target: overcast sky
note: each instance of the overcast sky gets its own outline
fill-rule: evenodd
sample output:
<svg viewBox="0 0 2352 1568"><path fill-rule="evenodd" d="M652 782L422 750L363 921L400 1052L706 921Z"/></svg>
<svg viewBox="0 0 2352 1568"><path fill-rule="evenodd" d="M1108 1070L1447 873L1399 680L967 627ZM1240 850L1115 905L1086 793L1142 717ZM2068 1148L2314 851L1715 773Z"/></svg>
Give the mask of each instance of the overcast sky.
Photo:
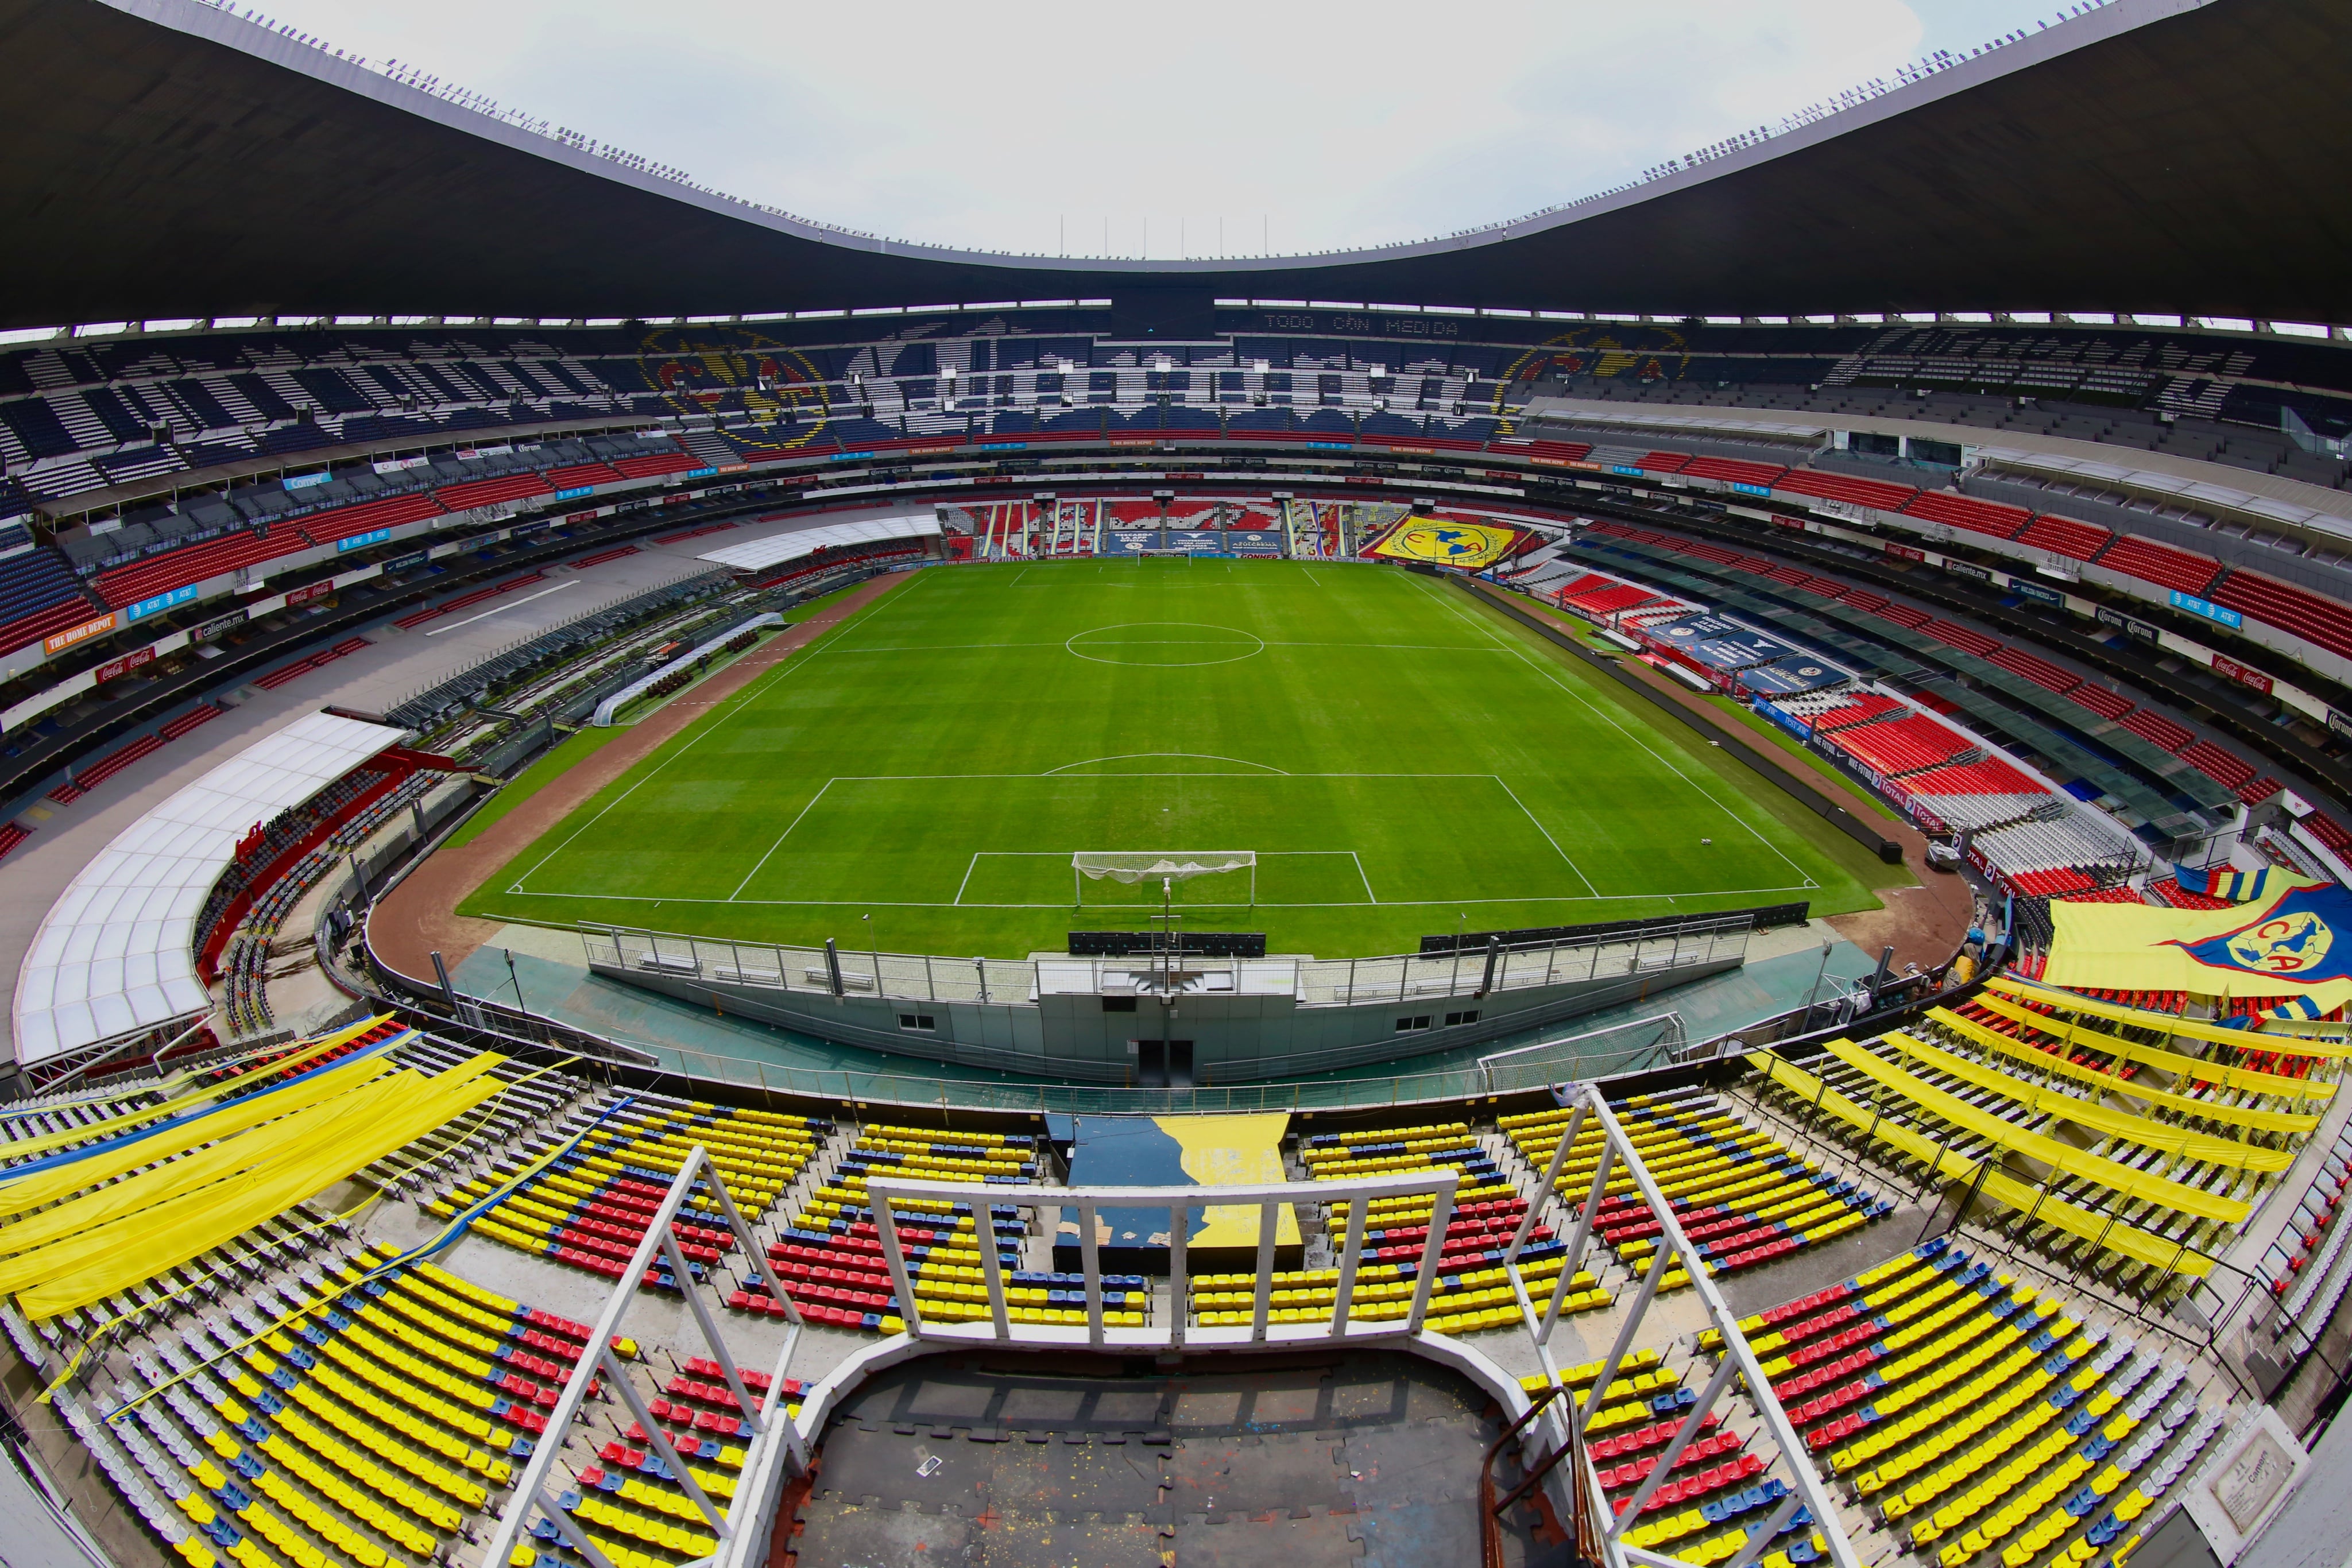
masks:
<svg viewBox="0 0 2352 1568"><path fill-rule="evenodd" d="M1474 6L1373 0L1316 6L1276 0L1188 0L1166 5L1048 0L811 5L793 0L703 0L693 6L606 0L267 0L266 15L373 62L396 58L512 107L688 172L705 184L801 214L895 237L1022 252L1104 254L1197 256L1328 249L1427 236L1515 215L1633 178L1645 167L1794 110L1941 48L1959 52L2057 14L2056 0L1493 0Z"/></svg>

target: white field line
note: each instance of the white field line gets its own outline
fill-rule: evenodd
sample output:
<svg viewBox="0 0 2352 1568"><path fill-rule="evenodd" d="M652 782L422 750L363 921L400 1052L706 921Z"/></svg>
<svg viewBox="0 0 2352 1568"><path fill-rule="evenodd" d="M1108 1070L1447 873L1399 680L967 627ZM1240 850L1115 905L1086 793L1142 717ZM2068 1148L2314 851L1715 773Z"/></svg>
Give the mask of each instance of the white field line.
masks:
<svg viewBox="0 0 2352 1568"><path fill-rule="evenodd" d="M1507 783L1497 775L1489 775L1518 808L1572 872L1586 885L1589 894L1597 894L1597 889L1545 826L1526 805Z"/></svg>
<svg viewBox="0 0 2352 1568"><path fill-rule="evenodd" d="M887 907L929 909L1067 909L1062 902L955 904L934 901L858 899L748 899L509 890L510 896L548 899L772 907ZM1808 883L1780 886L1667 892L1655 891L1615 895L1537 895L1500 898L1484 895L1448 898L1378 901L1381 908L1452 907L1626 902L1759 895L1803 891L1819 885ZM1255 908L1363 908L1365 901L1271 903L1261 900ZM1245 904L1193 904L1197 908L1242 908Z"/></svg>
<svg viewBox="0 0 2352 1568"><path fill-rule="evenodd" d="M778 661L768 674L751 682L700 721L698 732L528 868L508 892L522 894L524 882L659 773L717 730L728 719L747 708L752 699L790 670L795 671L835 645L834 638L845 625L858 623L859 614L855 614L791 656ZM919 590L935 573L916 573L917 580L881 603L893 603Z"/></svg>
<svg viewBox="0 0 2352 1568"><path fill-rule="evenodd" d="M1438 593L1444 607L1516 655L1521 662L1582 705L1693 788L1695 791L1718 808L1729 821L1784 861L1801 876L1805 871L1776 843L1710 792L1702 783L1587 696L1535 659L1523 648L1507 642L1496 631L1472 616L1444 594L1444 590L1432 587L1422 591ZM1814 885L1808 878L1805 885Z"/></svg>

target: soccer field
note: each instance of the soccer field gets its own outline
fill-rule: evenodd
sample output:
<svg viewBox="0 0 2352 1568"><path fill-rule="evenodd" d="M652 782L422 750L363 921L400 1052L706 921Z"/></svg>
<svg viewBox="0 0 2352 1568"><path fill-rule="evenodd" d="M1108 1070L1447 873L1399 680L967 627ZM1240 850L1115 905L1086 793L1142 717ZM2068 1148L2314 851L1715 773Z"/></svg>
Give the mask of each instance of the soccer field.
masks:
<svg viewBox="0 0 2352 1568"><path fill-rule="evenodd" d="M1271 561L1150 559L927 569L760 678L606 788L481 886L464 913L551 925L592 921L715 936L995 956L1062 946L1070 929L1139 929L1160 889L1087 881L1074 910L1073 852L1255 852L1256 876L1226 872L1177 886L1186 929L1266 931L1274 950L1344 956L1412 949L1423 933L1575 923L1810 899L1817 915L1875 906L1865 879L1888 880L1886 869L1678 724L1658 722L1561 652L1440 580L1381 567Z"/></svg>

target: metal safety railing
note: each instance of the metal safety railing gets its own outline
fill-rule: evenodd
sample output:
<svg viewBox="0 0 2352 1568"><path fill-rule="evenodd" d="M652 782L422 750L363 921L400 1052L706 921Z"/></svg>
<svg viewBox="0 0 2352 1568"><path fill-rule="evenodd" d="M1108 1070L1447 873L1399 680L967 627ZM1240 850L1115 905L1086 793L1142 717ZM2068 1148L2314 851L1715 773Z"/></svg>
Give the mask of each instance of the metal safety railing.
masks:
<svg viewBox="0 0 2352 1568"><path fill-rule="evenodd" d="M1409 1336L1421 1333L1458 1185L1458 1174L1450 1169L1323 1182L1289 1182L1204 1187L1060 1187L950 1183L869 1176L866 1190L908 1335L919 1340L1028 1343L1043 1347L1207 1349L1324 1341L1356 1342ZM893 1204L971 1201L977 1197L990 1205L1059 1207L1066 1216L1075 1210L1085 1290L1083 1323L1017 1322L1001 1261L993 1246L979 1247L988 1313L984 1320L929 1321L915 1292L898 1233ZM1372 1198L1428 1196L1434 1205L1408 1310L1402 1321L1351 1319L1351 1295L1362 1252L1367 1208ZM1144 1210L1167 1217L1171 1303L1165 1322L1139 1326L1109 1322L1103 1291L1098 1221L1105 1210ZM1250 1322L1243 1325L1188 1324L1192 1215L1196 1211L1251 1207L1258 1211ZM1349 1199L1350 1210L1330 1323L1276 1322L1273 1296L1285 1210Z"/></svg>
<svg viewBox="0 0 2352 1568"><path fill-rule="evenodd" d="M1547 1466L1579 1448L1583 1429L1638 1340L1643 1321L1670 1271L1678 1266L1699 1298L1708 1326L1719 1339L1719 1364L1646 1478L1622 1508L1613 1510L1590 1464L1576 1466L1577 1513L1601 1519L1600 1541L1609 1562L1679 1568L1679 1560L1633 1546L1623 1539L1660 1488L1672 1478L1680 1457L1737 1381L1761 1421L1759 1437L1771 1445L1790 1490L1725 1568L1748 1568L1802 1510L1825 1542L1827 1560L1842 1568L1853 1568L1860 1562L1793 1424L1779 1402L1755 1353L1662 1191L1596 1085L1587 1084L1566 1099L1570 1116L1540 1183L1539 1195L1557 1195L1562 1170L1587 1126L1600 1129L1598 1156L1576 1212L1560 1273L1539 1313L1529 1295L1517 1261L1539 1219L1540 1203L1531 1203L1504 1257L1506 1268L1546 1383L1555 1389L1567 1386L1550 1344L1564 1301L1591 1239L1612 1178L1628 1177L1659 1228L1657 1244L1585 1398L1558 1397L1537 1422L1557 1444Z"/></svg>
<svg viewBox="0 0 2352 1568"><path fill-rule="evenodd" d="M1522 1350L1541 1372L1534 1394L1493 1357L1509 1343L1432 1331L1429 1321L1444 1276L1444 1251L1461 1176L1452 1168L1335 1180L1175 1187L982 1185L869 1176L866 1195L903 1329L837 1365L791 1415L782 1405L803 1321L789 1294L779 1292L789 1324L768 1391L755 1403L670 1228L698 1182L706 1182L747 1260L764 1270L763 1256L705 1151L698 1145L669 1188L549 1416L549 1431L520 1477L483 1561L503 1564L539 1519L596 1568L614 1568L550 1489L561 1444L599 1379L615 1390L719 1543L709 1561L722 1568L758 1561L784 1476L805 1473L826 1412L866 1374L912 1354L983 1345L1011 1350L1200 1353L1392 1347L1442 1361L1483 1384L1519 1436L1522 1479L1499 1500L1486 1485L1481 1520L1490 1541L1500 1514L1540 1485L1558 1513L1611 1564L1678 1568L1677 1561L1626 1540L1690 1444L1737 1388L1761 1421L1754 1450L1786 1488L1724 1568L1748 1568L1788 1530L1818 1533L1828 1563L1853 1568L1859 1561L1793 1425L1665 1196L1595 1085L1569 1095L1560 1141L1501 1263L1517 1304ZM648 1270L666 1260L709 1354L753 1430L732 1506L720 1509L698 1483L649 1413L612 1345ZM1696 1292L1719 1360L1649 1474L1622 1508L1613 1508L1583 1449L1583 1434L1638 1343L1655 1297L1677 1270ZM1657 1243L1592 1379L1566 1376L1554 1353L1555 1333L1612 1185L1629 1182L1658 1223ZM999 1206L1057 1208L1076 1235L1084 1291L1061 1306L1038 1311L1014 1300L1015 1283L979 1211ZM981 1298L951 1312L952 1295L923 1293L898 1224L961 1202L974 1207ZM1196 1250L1194 1218L1211 1209L1255 1211L1254 1240L1218 1249L1250 1258L1248 1303L1236 1321L1200 1322L1190 1309ZM1143 1211L1154 1230L1164 1216L1169 1284L1164 1310L1139 1314L1106 1291L1106 1220L1120 1211ZM1374 1200L1425 1197L1431 1209L1407 1291L1358 1300ZM1347 1204L1336 1238L1331 1301L1277 1301L1277 1264L1297 1241L1299 1206ZM1594 1160L1571 1223L1556 1279L1531 1287L1520 1263L1573 1152Z"/></svg>
<svg viewBox="0 0 2352 1568"><path fill-rule="evenodd" d="M1040 961L897 953L869 947L800 946L746 942L583 922L578 928L588 965L631 975L686 979L803 996L1030 1006L1040 988L1074 994L1131 993L1155 965L1146 954L1125 959L1075 957ZM1654 932L1566 937L1547 943L1343 959L1228 958L1188 956L1183 966L1202 988L1292 995L1301 1006L1343 1006L1478 998L1550 987L1658 975L1743 959L1752 929L1751 915L1744 912L1718 918L1698 915L1681 927Z"/></svg>
<svg viewBox="0 0 2352 1568"><path fill-rule="evenodd" d="M667 1262L703 1341L753 1435L743 1458L745 1477L772 1477L781 1461L803 1470L809 1458L806 1437L784 1408L788 1373L800 1342L803 1319L788 1296L782 1297L789 1325L764 1398L755 1402L672 1228L698 1182L706 1182L745 1259L758 1263L764 1257L704 1145L696 1145L647 1223L646 1233L608 1299L546 1419L546 1428L514 1486L481 1562L506 1565L535 1519L544 1521L593 1568L617 1567L549 1489L558 1457L593 1386L616 1391L652 1450L694 1506L720 1545L714 1561L742 1563L752 1525L765 1523L756 1505L745 1519L745 1491L738 1490L733 1507L722 1508L713 1500L652 1414L614 1347L616 1336L656 1261ZM772 1503L774 1488L751 1494Z"/></svg>

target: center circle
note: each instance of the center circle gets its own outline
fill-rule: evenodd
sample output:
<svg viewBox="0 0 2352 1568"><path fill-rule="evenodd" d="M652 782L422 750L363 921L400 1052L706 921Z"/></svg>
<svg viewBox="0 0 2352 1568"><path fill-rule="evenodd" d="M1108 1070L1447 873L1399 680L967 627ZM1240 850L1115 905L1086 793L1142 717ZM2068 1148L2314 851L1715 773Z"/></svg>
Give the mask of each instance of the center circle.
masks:
<svg viewBox="0 0 2352 1568"><path fill-rule="evenodd" d="M1076 634L1066 641L1066 649L1077 657L1102 664L1150 667L1198 666L1234 662L1257 654L1266 646L1264 641L1246 632L1204 623L1175 622L1132 622L1097 628Z"/></svg>

